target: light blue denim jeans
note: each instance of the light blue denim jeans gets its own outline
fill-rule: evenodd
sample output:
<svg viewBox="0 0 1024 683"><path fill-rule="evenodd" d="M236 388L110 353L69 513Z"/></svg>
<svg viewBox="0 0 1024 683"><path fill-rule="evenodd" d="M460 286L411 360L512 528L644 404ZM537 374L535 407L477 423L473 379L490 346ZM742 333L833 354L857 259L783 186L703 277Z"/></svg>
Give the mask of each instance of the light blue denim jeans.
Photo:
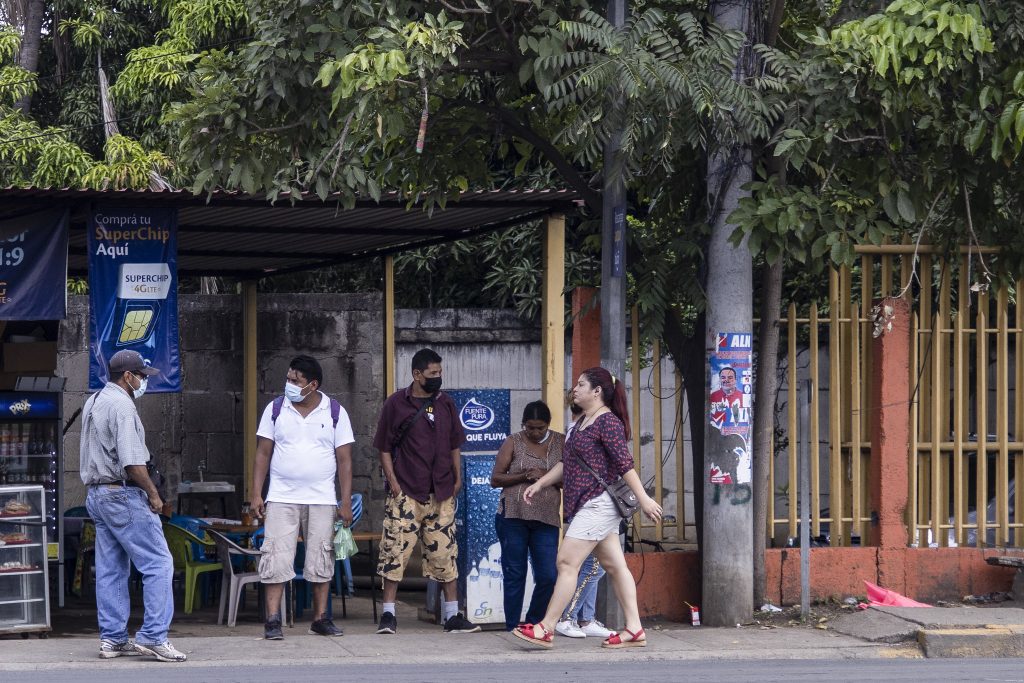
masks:
<svg viewBox="0 0 1024 683"><path fill-rule="evenodd" d="M572 619L578 621L589 622L594 620L595 615L598 584L601 578L605 575L605 571L592 553L584 561L579 572L576 591L562 615L562 620Z"/></svg>
<svg viewBox="0 0 1024 683"><path fill-rule="evenodd" d="M167 641L167 635L174 612L172 585L173 561L167 546L159 516L151 511L146 494L141 488L103 485L89 487L86 503L87 510L95 525L96 594L100 637L120 643L128 640L127 624L131 610L129 590L130 567L133 563L143 577L144 597L144 619L135 641L146 644L161 644Z"/></svg>

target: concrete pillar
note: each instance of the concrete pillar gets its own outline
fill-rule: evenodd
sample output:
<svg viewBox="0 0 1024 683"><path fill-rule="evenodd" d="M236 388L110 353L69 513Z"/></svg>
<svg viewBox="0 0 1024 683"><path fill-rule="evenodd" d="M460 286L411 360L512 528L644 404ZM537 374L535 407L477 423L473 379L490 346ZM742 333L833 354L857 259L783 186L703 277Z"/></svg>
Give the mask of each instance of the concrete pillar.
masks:
<svg viewBox="0 0 1024 683"><path fill-rule="evenodd" d="M571 384L575 383L579 376L586 369L600 365L600 346L593 342L601 336L601 318L599 302L595 301L598 289L588 286L575 287L572 293L572 316L573 322Z"/></svg>
<svg viewBox="0 0 1024 683"><path fill-rule="evenodd" d="M872 433L870 502L871 508L870 544L885 548L905 548L908 542L905 513L908 502L910 431L910 406L912 387L908 384L911 335L911 314L908 301L900 298L886 298L876 301L876 316L871 385Z"/></svg>

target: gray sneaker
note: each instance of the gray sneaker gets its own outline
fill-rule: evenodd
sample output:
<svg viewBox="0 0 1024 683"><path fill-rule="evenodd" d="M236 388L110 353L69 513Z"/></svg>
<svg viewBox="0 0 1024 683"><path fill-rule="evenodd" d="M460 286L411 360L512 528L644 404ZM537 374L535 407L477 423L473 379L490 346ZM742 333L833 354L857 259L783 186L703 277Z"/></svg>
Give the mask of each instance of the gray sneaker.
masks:
<svg viewBox="0 0 1024 683"><path fill-rule="evenodd" d="M136 642L135 647L140 653L154 656L157 660L165 662L182 662L187 659L186 655L176 649L168 640L161 644L145 644Z"/></svg>
<svg viewBox="0 0 1024 683"><path fill-rule="evenodd" d="M100 657L106 659L114 658L122 656L136 656L140 654L132 640L121 642L117 642L107 639L101 639L100 652Z"/></svg>

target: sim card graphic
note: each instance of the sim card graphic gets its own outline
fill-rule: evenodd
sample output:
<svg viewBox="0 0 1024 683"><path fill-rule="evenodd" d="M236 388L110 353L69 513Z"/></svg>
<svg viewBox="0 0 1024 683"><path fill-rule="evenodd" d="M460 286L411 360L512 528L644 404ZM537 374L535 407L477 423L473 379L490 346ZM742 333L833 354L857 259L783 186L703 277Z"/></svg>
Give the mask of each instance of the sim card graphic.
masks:
<svg viewBox="0 0 1024 683"><path fill-rule="evenodd" d="M155 328L154 323L159 317L161 302L167 299L172 281L170 269L167 263L147 263L143 264L121 264L119 268L118 301L115 316L115 323L110 330L110 339L117 346L126 346L144 343L151 337Z"/></svg>

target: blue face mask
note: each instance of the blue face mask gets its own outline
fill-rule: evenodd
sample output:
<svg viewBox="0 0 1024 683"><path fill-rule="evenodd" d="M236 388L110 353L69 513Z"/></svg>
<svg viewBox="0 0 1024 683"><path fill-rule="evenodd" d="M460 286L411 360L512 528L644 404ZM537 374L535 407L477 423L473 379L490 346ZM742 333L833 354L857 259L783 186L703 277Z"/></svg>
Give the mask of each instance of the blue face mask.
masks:
<svg viewBox="0 0 1024 683"><path fill-rule="evenodd" d="M285 390L285 395L288 400L293 403L300 403L305 397L303 390L310 385L307 384L306 387L299 387L286 381Z"/></svg>

